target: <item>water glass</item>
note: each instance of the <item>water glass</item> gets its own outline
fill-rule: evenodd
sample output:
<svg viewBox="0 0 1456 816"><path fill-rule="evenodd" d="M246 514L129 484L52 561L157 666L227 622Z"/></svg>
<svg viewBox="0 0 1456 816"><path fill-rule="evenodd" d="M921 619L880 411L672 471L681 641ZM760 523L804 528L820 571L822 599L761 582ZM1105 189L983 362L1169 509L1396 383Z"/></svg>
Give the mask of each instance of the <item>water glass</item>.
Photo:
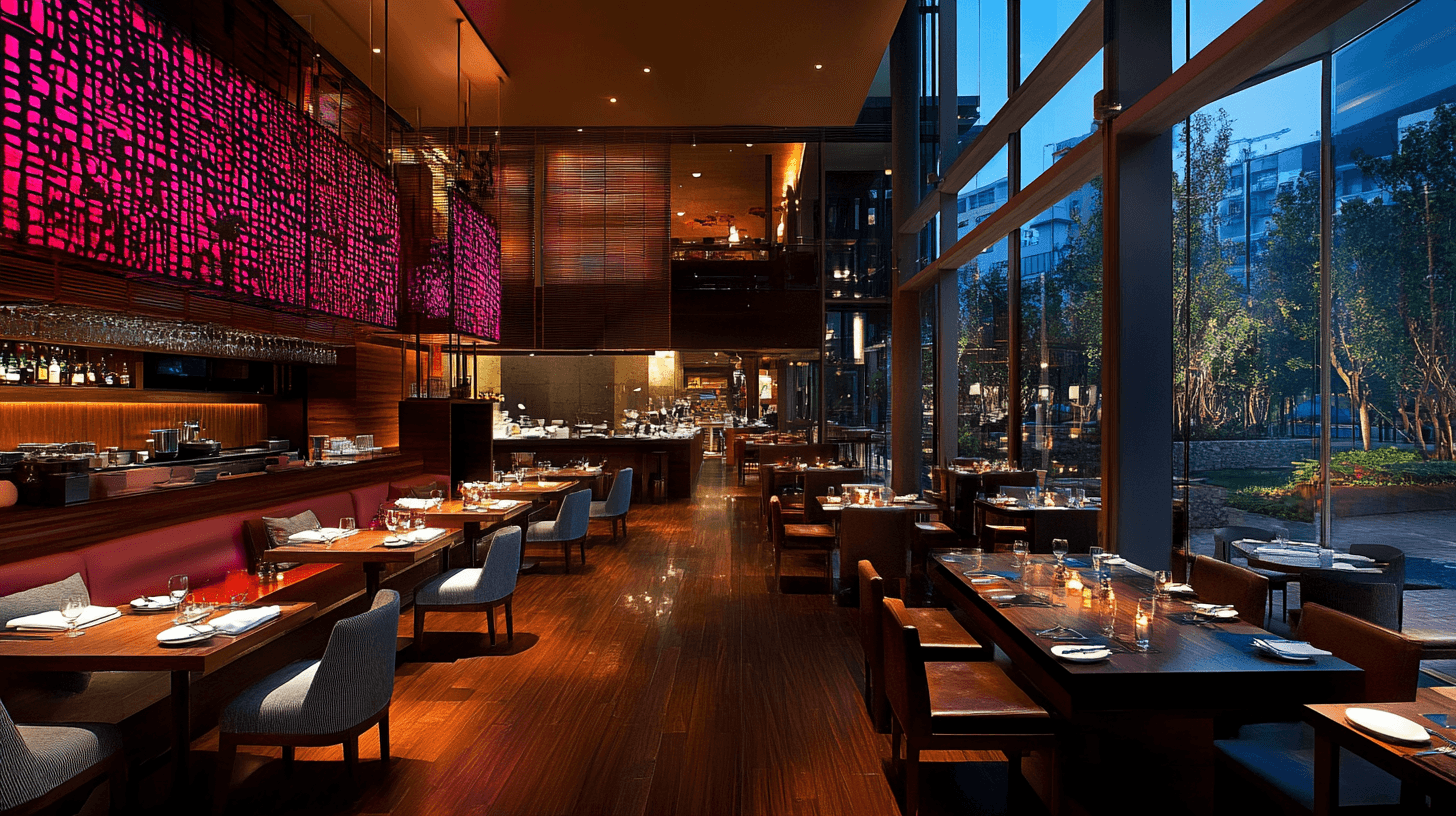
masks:
<svg viewBox="0 0 1456 816"><path fill-rule="evenodd" d="M1095 573L1100 575L1101 567L1105 554L1103 547L1093 545L1089 547L1088 553Z"/></svg>
<svg viewBox="0 0 1456 816"><path fill-rule="evenodd" d="M1137 648L1144 651L1148 650L1150 646L1150 631L1153 620L1156 615L1156 608L1157 602L1155 598L1144 598L1139 600L1135 616L1134 642Z"/></svg>
<svg viewBox="0 0 1456 816"><path fill-rule="evenodd" d="M189 583L187 575L177 574L169 577L167 586L168 594L178 612L174 616L174 623L181 623L181 605L188 592Z"/></svg>
<svg viewBox="0 0 1456 816"><path fill-rule="evenodd" d="M348 535L357 530L357 523L355 517L342 517L339 521L338 525L343 534Z"/></svg>
<svg viewBox="0 0 1456 816"><path fill-rule="evenodd" d="M1168 587L1172 582L1172 575L1171 571L1165 570L1154 571L1153 577L1156 590L1156 597L1160 599L1165 599L1169 597Z"/></svg>
<svg viewBox="0 0 1456 816"><path fill-rule="evenodd" d="M983 567L983 552L982 548L977 547L975 548L969 548L966 552L969 571L978 573L982 571Z"/></svg>
<svg viewBox="0 0 1456 816"><path fill-rule="evenodd" d="M417 510L412 512L411 518L413 529L418 530L422 530L426 528L426 512L422 510Z"/></svg>
<svg viewBox="0 0 1456 816"><path fill-rule="evenodd" d="M1077 488L1075 492L1076 505L1080 508L1085 506L1087 497L1086 494L1086 490L1082 488Z"/></svg>
<svg viewBox="0 0 1456 816"><path fill-rule="evenodd" d="M1098 613L1099 627L1101 634L1110 638L1114 636L1116 628L1117 602L1115 594L1109 585L1104 585L1104 588L1100 594L1098 604Z"/></svg>
<svg viewBox="0 0 1456 816"><path fill-rule="evenodd" d="M832 499L837 498L839 491L838 486L830 485L826 491L826 496Z"/></svg>
<svg viewBox="0 0 1456 816"><path fill-rule="evenodd" d="M84 630L78 628L77 623L87 607L86 599L79 594L67 596L64 600L60 611L67 625L67 637L75 637L84 634Z"/></svg>
<svg viewBox="0 0 1456 816"><path fill-rule="evenodd" d="M1019 540L1013 542L1012 548L1012 552L1018 564L1018 571L1024 575L1026 569L1029 553L1029 547L1028 542Z"/></svg>
<svg viewBox="0 0 1456 816"><path fill-rule="evenodd" d="M1287 526L1275 526L1273 530L1276 542L1280 544L1287 544L1289 540L1289 531Z"/></svg>

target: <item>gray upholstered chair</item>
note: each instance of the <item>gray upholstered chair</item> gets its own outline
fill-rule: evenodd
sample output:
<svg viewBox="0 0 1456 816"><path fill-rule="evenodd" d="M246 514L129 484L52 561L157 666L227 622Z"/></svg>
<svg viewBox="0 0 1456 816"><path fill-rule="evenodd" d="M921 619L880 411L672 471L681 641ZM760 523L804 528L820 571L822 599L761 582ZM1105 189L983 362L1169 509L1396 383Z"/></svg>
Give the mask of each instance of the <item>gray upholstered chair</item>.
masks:
<svg viewBox="0 0 1456 816"><path fill-rule="evenodd" d="M120 734L113 726L104 724L16 725L4 707L0 704L0 813L10 816L33 813L48 807L104 774L110 774L112 811L118 813L125 809L125 763Z"/></svg>
<svg viewBox="0 0 1456 816"><path fill-rule="evenodd" d="M1231 564L1237 551L1231 546L1235 541L1245 540L1263 542L1272 542L1277 539L1274 532L1251 526L1225 526L1214 530L1214 558ZM1245 568L1264 576L1269 580L1268 603L1272 618L1272 593L1277 590L1281 593L1281 620L1288 620L1288 588L1291 581L1297 581L1297 576L1272 570L1250 567L1244 564Z"/></svg>
<svg viewBox="0 0 1456 816"><path fill-rule="evenodd" d="M565 572L570 572L570 550L573 543L579 545L582 564L586 562L585 545L590 519L591 491L585 488L569 494L562 500L556 520L530 523L526 533L526 544L561 543L563 550Z"/></svg>
<svg viewBox="0 0 1456 816"><path fill-rule="evenodd" d="M351 777L358 762L358 736L378 723L381 761L389 762L388 721L394 682L400 603L399 593L388 589L377 592L371 610L335 623L322 658L292 663L249 687L227 705L220 716L218 760L214 809L218 814L224 811L233 762L239 745L282 745L285 765L291 769L295 746L343 745L346 770Z"/></svg>
<svg viewBox="0 0 1456 816"><path fill-rule="evenodd" d="M630 506L633 481L633 468L623 468L615 475L607 497L604 501L594 501L590 502L589 520L608 520L611 524L613 543L618 540L618 522L621 526L621 535L625 538L627 532L626 519Z"/></svg>
<svg viewBox="0 0 1456 816"><path fill-rule="evenodd" d="M423 649L426 611L486 611L490 644L496 644L494 608L498 603L504 607L508 642L513 642L512 599L519 572L522 543L521 527L511 526L497 530L491 538L484 567L452 569L433 577L418 587L415 594L414 635L416 647Z"/></svg>

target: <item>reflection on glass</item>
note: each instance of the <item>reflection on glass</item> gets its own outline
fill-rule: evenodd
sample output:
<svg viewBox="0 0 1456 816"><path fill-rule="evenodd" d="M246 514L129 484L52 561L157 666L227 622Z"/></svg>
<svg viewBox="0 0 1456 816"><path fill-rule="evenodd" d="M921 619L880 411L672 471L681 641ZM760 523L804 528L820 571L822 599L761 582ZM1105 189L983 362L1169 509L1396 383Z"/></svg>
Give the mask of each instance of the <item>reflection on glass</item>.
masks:
<svg viewBox="0 0 1456 816"><path fill-rule="evenodd" d="M1043 58L1081 12L1087 4L1086 0L1020 0L1020 60L1021 80L1025 79ZM1083 100L1091 100L1089 94Z"/></svg>
<svg viewBox="0 0 1456 816"><path fill-rule="evenodd" d="M1009 372L1009 319L1007 241L1003 240L958 270L960 329L957 335L958 383L957 456L1000 460L1008 455L1007 425Z"/></svg>
<svg viewBox="0 0 1456 816"><path fill-rule="evenodd" d="M1102 54L1099 50L1078 72L1046 105L1035 113L1021 131L1021 187L1025 188L1070 150L1095 131L1096 127L1090 102L1103 85Z"/></svg>
<svg viewBox="0 0 1456 816"><path fill-rule="evenodd" d="M1003 2L971 2L967 0L950 0L956 2L957 92L960 110L956 155L975 138L1007 101L1006 17L1007 4ZM944 157L944 167L954 160L954 156Z"/></svg>

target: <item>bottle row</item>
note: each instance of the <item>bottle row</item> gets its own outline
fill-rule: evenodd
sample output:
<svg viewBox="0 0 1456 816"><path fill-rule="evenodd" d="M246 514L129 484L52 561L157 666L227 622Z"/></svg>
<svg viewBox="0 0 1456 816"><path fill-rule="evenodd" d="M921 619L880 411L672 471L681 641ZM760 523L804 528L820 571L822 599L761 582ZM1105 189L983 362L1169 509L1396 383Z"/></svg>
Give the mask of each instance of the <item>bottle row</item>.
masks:
<svg viewBox="0 0 1456 816"><path fill-rule="evenodd" d="M7 341L0 344L0 384L13 385L115 387L133 387L132 359L116 360L116 353L103 350Z"/></svg>

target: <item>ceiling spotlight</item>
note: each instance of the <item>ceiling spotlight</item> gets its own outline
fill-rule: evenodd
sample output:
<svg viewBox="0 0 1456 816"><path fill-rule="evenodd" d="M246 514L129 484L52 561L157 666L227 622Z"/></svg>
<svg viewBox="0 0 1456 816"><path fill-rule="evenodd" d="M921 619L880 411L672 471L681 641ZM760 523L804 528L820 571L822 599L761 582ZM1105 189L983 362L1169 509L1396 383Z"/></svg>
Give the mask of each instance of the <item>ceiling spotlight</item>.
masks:
<svg viewBox="0 0 1456 816"><path fill-rule="evenodd" d="M380 54L382 50L381 48L373 48L372 51L376 54Z"/></svg>
<svg viewBox="0 0 1456 816"><path fill-rule="evenodd" d="M577 132L583 132L584 129L582 128L577 128Z"/></svg>
<svg viewBox="0 0 1456 816"><path fill-rule="evenodd" d="M645 73L651 73L652 68L644 66L643 71Z"/></svg>
<svg viewBox="0 0 1456 816"><path fill-rule="evenodd" d="M675 214L679 217L681 217L685 216L685 211L680 211Z"/></svg>
<svg viewBox="0 0 1456 816"><path fill-rule="evenodd" d="M700 178L702 174L700 173L702 172L694 172L691 174L693 178Z"/></svg>
<svg viewBox="0 0 1456 816"><path fill-rule="evenodd" d="M753 143L747 143L746 146L747 148L751 148L753 147Z"/></svg>
<svg viewBox="0 0 1456 816"><path fill-rule="evenodd" d="M610 103L615 103L618 101L616 97L612 97L608 99Z"/></svg>
<svg viewBox="0 0 1456 816"><path fill-rule="evenodd" d="M814 66L816 70L819 70L823 68L823 64L815 64L815 66Z"/></svg>

